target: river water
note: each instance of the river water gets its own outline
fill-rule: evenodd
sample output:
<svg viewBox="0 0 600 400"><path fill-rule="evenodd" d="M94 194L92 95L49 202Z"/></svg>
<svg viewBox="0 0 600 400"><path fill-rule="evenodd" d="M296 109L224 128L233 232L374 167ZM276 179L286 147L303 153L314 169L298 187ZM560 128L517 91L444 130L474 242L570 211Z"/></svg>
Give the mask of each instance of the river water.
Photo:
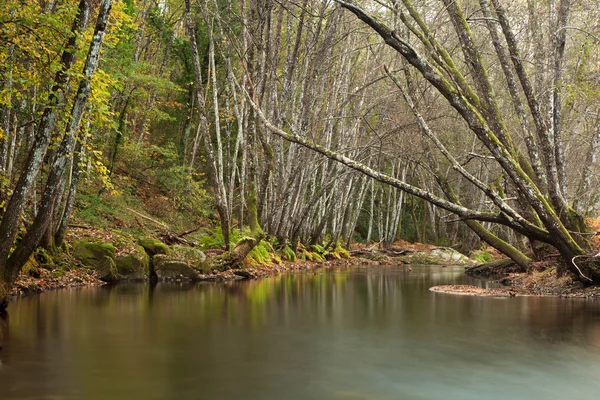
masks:
<svg viewBox="0 0 600 400"><path fill-rule="evenodd" d="M9 307L9 319L0 322L2 332L0 356L0 399L183 399L371 399L597 399L600 395L600 303L591 301L553 298L478 298L428 292L428 288L436 284L474 283L462 274L462 268L414 267L412 273L402 268L354 268L289 275L248 282L148 286L144 284L56 291L19 300Z"/></svg>

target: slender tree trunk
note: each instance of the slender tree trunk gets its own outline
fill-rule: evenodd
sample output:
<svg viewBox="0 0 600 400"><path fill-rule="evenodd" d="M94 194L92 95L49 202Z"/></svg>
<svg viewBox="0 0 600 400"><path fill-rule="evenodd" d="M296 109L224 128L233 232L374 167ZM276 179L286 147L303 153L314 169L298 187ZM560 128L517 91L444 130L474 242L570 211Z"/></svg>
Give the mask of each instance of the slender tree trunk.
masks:
<svg viewBox="0 0 600 400"><path fill-rule="evenodd" d="M0 235L3 239L0 245L0 280L9 289L16 276L18 269L10 268L7 263L9 254L14 242L19 226L19 219L23 210L27 196L40 168L58 117L58 111L63 102L68 79L68 72L74 63L75 59L76 43L77 38L84 29L87 22L89 11L87 0L80 0L77 13L71 28L71 35L61 57L61 68L56 74L49 98L48 105L43 112L35 134L32 146L18 181L5 209L0 226ZM0 299L0 303L6 302Z"/></svg>
<svg viewBox="0 0 600 400"><path fill-rule="evenodd" d="M42 237L48 228L60 187L68 156L72 151L76 136L87 100L91 90L91 79L99 60L100 50L104 36L112 2L111 0L103 0L100 7L95 29L84 66L83 77L80 83L71 112L67 130L53 161L42 199L42 204L33 223L22 240L7 259L0 258L0 270L9 287L16 278L22 267L38 245ZM38 147L43 140L47 146L50 134L56 121L57 114L45 111L44 116L48 117L46 125L42 122L37 134L38 143L34 147L28 161L25 173L37 172L43 151ZM83 31L87 18L88 11L86 2L82 0L76 21L73 25L72 46L64 53L68 56L63 56L63 75L70 68L74 61L74 42L79 32ZM22 185L21 194L25 195L27 191L27 185ZM57 84L66 84L66 76L61 80L57 79ZM26 183L28 176L19 180L19 184ZM4 232L4 219L0 228L0 232ZM6 257L5 253L0 248L0 256ZM58 103L62 102L62 98L54 100ZM10 202L16 201L14 194ZM55 91L64 90L59 87Z"/></svg>

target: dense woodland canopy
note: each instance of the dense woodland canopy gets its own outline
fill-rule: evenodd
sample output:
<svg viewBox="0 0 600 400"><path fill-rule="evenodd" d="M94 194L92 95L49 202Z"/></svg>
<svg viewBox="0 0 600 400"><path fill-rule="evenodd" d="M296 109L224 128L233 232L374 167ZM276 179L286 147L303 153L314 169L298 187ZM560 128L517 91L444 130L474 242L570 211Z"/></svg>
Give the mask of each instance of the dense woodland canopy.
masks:
<svg viewBox="0 0 600 400"><path fill-rule="evenodd" d="M177 208L216 218L226 248L233 247L229 234L236 230L294 249L301 243L334 247L354 240L390 244L399 238L459 247L463 252L487 242L523 267L550 254L560 253L563 268L589 284L600 280L592 249L593 232L586 219L600 211L597 162L600 149L600 7L592 0L389 0L341 1L319 0L65 0L31 1L3 0L0 6L0 298L5 298L20 269L39 245L54 251L61 247L81 184L106 193L135 190L135 184L150 179Z"/></svg>

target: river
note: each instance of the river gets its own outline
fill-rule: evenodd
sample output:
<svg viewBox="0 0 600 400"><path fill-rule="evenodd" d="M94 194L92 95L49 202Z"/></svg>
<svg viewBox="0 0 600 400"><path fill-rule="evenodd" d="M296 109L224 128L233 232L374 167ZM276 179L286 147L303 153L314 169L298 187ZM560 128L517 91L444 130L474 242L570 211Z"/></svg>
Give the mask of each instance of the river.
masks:
<svg viewBox="0 0 600 400"><path fill-rule="evenodd" d="M396 267L364 268L359 267L280 276L256 281L194 284L124 285L56 291L21 299L10 305L8 319L0 322L1 333L0 370L0 399L128 399L223 399L290 399L597 399L600 392L600 303L577 299L541 298L482 298L433 293L427 288L439 284L474 283L462 274L462 268L414 267L412 272Z"/></svg>

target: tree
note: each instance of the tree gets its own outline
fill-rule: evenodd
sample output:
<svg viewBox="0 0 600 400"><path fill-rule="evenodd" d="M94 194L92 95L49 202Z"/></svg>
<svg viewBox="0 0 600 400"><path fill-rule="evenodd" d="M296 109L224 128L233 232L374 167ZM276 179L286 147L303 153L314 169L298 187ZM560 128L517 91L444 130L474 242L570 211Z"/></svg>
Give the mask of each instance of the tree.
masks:
<svg viewBox="0 0 600 400"><path fill-rule="evenodd" d="M587 225L569 200L562 124L561 97L559 89L564 82L563 65L565 50L565 34L570 7L569 0L559 1L557 13L548 13L554 35L545 57L550 68L544 90L535 91L507 10L496 0L479 2L481 18L486 24L476 26L478 36L473 31L475 22L466 17L461 2L442 0L440 15L444 15L445 44L439 39L427 22L432 14L431 3L419 10L410 0L379 2L366 8L347 1L335 0L339 5L352 13L371 28L420 78L436 90L482 146L485 160L493 160L506 182L510 197L504 190L480 179L453 156L439 137L427 124L407 92L411 91L409 73L405 84L393 73L388 73L399 89L405 91L405 100L418 122L422 132L442 154L449 165L493 204L493 212L464 207L447 180L438 172L435 176L446 198L385 174L309 140L300 129L294 127L278 128L259 110L256 95L253 102L263 121L272 132L291 141L312 149L384 183L389 184L455 214L483 239L526 268L532 257L490 232L482 223L500 224L533 242L541 242L555 249L561 255L565 268L587 283L600 281L599 271L592 262L575 264L574 260L590 250ZM501 100L512 102L517 112L518 124L509 119L509 110L501 106ZM492 38L495 60L489 60L483 51L487 38ZM501 65L504 82L490 72L490 65L496 60ZM397 23L394 29L382 21L389 17ZM453 44L460 48L454 55L445 47ZM507 86L508 98L503 97ZM549 91L554 95L544 97Z"/></svg>
<svg viewBox="0 0 600 400"><path fill-rule="evenodd" d="M58 108L62 105L68 81L68 73L75 61L76 42L80 33L84 30L89 15L89 5L87 0L82 0L72 25L70 38L61 58L62 68L57 72L50 96L51 101L44 111L40 122L36 130L36 135L21 175L4 211L0 225L0 233L5 240L0 245L0 309L6 309L11 288L21 269L38 245L45 232L49 229L55 203L62 186L63 175L69 154L72 152L83 113L91 88L90 80L99 61L100 51L112 2L111 0L102 0L93 36L89 48L81 80L71 112L67 130L55 155L44 191L42 206L38 212L33 223L13 250L14 242L20 226L19 219L24 207L26 197L39 170L50 141L52 133L56 125L58 116Z"/></svg>

